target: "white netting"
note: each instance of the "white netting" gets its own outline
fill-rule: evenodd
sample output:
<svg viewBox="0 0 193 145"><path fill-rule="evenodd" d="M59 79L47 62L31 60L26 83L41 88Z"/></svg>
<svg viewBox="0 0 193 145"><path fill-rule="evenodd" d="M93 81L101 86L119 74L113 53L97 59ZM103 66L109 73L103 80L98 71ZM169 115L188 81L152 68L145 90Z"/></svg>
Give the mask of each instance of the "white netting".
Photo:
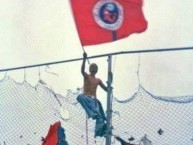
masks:
<svg viewBox="0 0 193 145"><path fill-rule="evenodd" d="M67 96L71 98L63 97L54 93L53 91L49 89L43 84L40 81L36 87L31 86L26 82L22 83L18 83L9 78L6 78L0 82L0 90L1 94L0 99L0 117L1 115L0 124L1 131L0 134L0 144L13 145L27 145L25 144L34 145L41 145L41 137L45 137L48 131L50 125L59 120L62 122L62 126L64 126L67 139L69 144L79 145L90 144L101 144L102 140L100 138L96 139L94 137L94 128L95 122L92 120L87 120L86 124L86 116L80 105L81 104L77 104L75 96L76 94L71 93L71 91L68 91ZM66 117L60 115L63 113L67 112L70 114Z"/></svg>
<svg viewBox="0 0 193 145"><path fill-rule="evenodd" d="M170 97L166 97L154 96L147 91L142 87L140 87L139 91L127 100L123 101L119 101L117 100L113 102L114 118L113 116L114 134L120 134L127 141L131 136L135 138L134 142L140 141L138 140L145 135L150 139L153 145L193 145L192 137L193 139L193 123L192 118L193 112L193 96L185 96L176 98Z"/></svg>
<svg viewBox="0 0 193 145"><path fill-rule="evenodd" d="M41 145L41 136L45 137L48 131L50 125L59 120L61 121L62 125L65 129L66 139L70 145L101 145L105 143L105 138L99 138L101 137L94 138L94 130L95 122L91 119L87 119L84 111L80 105L76 100L76 97L80 90L74 91L68 90L66 96L63 96L56 94L42 83L40 81L36 87L32 87L26 82L22 83L18 83L7 77L0 82L0 117L1 115L0 124L1 131L0 134L0 144L13 145ZM193 131L193 96L184 96L176 98L168 97L154 96L140 85L140 89L132 96L125 100L121 101L114 98L113 103L113 134L120 137L128 142L131 137L133 138L131 143L138 143L146 135L153 145L192 145ZM116 144L114 141L112 144Z"/></svg>
<svg viewBox="0 0 193 145"><path fill-rule="evenodd" d="M58 120L57 114L57 110L59 110L59 106L57 102L52 95L49 90L44 87L40 84L35 87L30 86L27 82L21 83L15 83L11 78L6 78L0 82L0 93L1 91L0 99L0 117L1 115L0 124L1 129L0 134L0 143L8 145L23 145L25 144L36 145L40 144L41 137L46 135L48 129L51 123Z"/></svg>

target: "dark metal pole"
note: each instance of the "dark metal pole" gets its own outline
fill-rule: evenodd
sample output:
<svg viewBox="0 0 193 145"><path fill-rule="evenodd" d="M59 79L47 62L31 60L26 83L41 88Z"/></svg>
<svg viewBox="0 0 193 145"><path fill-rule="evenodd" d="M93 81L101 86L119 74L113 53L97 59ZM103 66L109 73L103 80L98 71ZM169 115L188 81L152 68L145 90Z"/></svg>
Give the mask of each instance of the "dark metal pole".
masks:
<svg viewBox="0 0 193 145"><path fill-rule="evenodd" d="M88 59L98 58L101 57L105 57L111 55L111 56L116 55L128 54L143 53L152 53L165 52L180 51L193 50L193 47L183 47L179 48L172 48L156 49L151 49L141 50L125 51L118 52L105 54L92 56L88 57ZM65 63L69 62L78 61L82 60L84 58L76 58L74 59L65 60L61 61L51 62L39 64L31 65L16 67L8 68L4 69L0 69L0 72L10 71L15 70L29 68L44 66L49 65L53 65L61 63Z"/></svg>
<svg viewBox="0 0 193 145"><path fill-rule="evenodd" d="M110 54L108 57L108 74L107 89L107 130L106 141L106 145L111 145L112 127L112 89L111 85L112 81L112 66L111 68L112 64L112 57Z"/></svg>

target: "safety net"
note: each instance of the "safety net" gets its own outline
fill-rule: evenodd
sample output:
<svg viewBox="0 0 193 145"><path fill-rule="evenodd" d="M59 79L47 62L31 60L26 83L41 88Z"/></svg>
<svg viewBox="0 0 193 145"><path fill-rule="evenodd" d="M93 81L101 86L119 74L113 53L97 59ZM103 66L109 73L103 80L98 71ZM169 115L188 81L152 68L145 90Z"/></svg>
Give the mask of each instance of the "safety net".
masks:
<svg viewBox="0 0 193 145"><path fill-rule="evenodd" d="M61 122L63 128L65 129L66 139L69 145L101 145L105 143L105 137L94 137L95 124L95 120L88 119L83 109L76 99L77 95L81 93L81 89L73 90L66 90L66 95L63 96L55 92L46 86L44 81L40 80L36 86L32 86L27 82L19 83L15 81L10 77L7 76L0 81L0 127L1 128L0 135L0 144L7 145L38 145L42 144L41 138L46 136L50 125L57 121ZM129 143L145 145L193 145L193 96L181 96L177 97L167 96L157 96L153 94L140 85L138 90L134 94L123 100L119 100L114 95L112 104L113 108L112 117L112 123L113 127L112 132L112 144L119 144L117 140L113 136L117 136Z"/></svg>

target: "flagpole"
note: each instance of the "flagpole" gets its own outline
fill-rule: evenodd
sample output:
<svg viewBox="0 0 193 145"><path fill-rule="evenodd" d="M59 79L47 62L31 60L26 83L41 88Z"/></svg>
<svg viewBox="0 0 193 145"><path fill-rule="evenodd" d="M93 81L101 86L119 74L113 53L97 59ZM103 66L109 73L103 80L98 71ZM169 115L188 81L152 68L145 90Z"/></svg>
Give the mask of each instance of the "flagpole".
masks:
<svg viewBox="0 0 193 145"><path fill-rule="evenodd" d="M107 86L108 84L107 89L108 87L107 92L107 130L106 141L106 145L111 145L112 129L113 128L112 125L112 89L111 85L112 81L112 68L111 70L112 66L111 68L112 64L112 57L110 54L108 57L108 77ZM117 33L116 31L112 31L112 39L113 41L117 40Z"/></svg>
<svg viewBox="0 0 193 145"><path fill-rule="evenodd" d="M106 145L111 145L112 128L112 86L111 88L112 80L112 57L110 54L108 57L108 74L107 89L107 112L106 110L107 116L107 125L106 140Z"/></svg>
<svg viewBox="0 0 193 145"><path fill-rule="evenodd" d="M83 51L83 52L87 53L86 52L81 41L80 36L79 37L79 41L81 45L81 47ZM90 65L90 60L89 62L88 56L86 59L89 65ZM78 32L77 24L76 26L75 24L76 28L77 32ZM70 5L73 5L71 3L70 1ZM73 14L73 11L70 12ZM75 23L75 18L74 21ZM72 10L72 9L71 8L71 10ZM78 33L78 35L79 35L79 34Z"/></svg>
<svg viewBox="0 0 193 145"><path fill-rule="evenodd" d="M81 46L82 44L82 49L84 53L86 53L85 48L84 50L82 43ZM89 62L88 56L86 59L89 65L90 65L90 60Z"/></svg>

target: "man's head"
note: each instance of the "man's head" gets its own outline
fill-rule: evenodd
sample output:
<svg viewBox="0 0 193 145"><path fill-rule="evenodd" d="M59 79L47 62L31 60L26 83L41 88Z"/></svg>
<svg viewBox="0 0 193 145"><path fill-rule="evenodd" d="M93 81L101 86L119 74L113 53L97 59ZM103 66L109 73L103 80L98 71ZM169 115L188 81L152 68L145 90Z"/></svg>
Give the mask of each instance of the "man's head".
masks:
<svg viewBox="0 0 193 145"><path fill-rule="evenodd" d="M93 63L91 64L90 65L89 70L91 74L95 75L96 74L98 70L98 66L94 63Z"/></svg>

